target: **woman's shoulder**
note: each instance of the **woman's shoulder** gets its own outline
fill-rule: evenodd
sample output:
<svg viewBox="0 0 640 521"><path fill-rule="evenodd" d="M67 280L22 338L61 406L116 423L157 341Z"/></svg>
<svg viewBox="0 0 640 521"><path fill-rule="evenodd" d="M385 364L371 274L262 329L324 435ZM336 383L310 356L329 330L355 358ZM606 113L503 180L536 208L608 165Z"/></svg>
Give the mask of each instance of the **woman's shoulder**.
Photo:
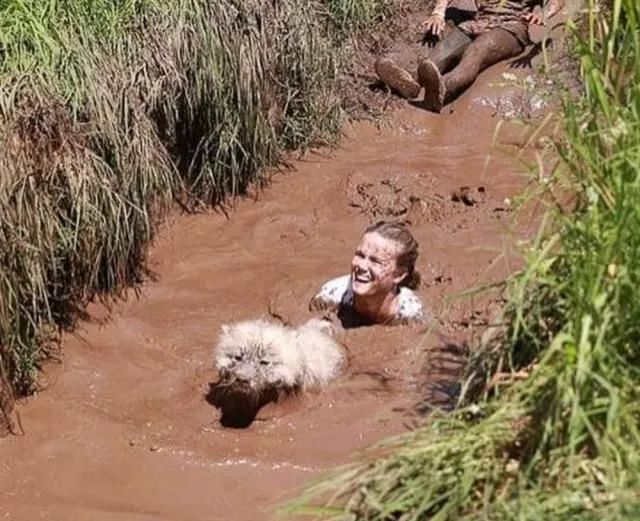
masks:
<svg viewBox="0 0 640 521"><path fill-rule="evenodd" d="M311 309L325 309L329 307L338 306L340 303L344 294L348 290L350 279L350 275L344 275L330 280L323 284L317 294L312 299L310 304Z"/></svg>
<svg viewBox="0 0 640 521"><path fill-rule="evenodd" d="M397 315L400 320L422 320L424 317L424 311L422 302L419 296L412 290L405 287L401 287L398 299Z"/></svg>

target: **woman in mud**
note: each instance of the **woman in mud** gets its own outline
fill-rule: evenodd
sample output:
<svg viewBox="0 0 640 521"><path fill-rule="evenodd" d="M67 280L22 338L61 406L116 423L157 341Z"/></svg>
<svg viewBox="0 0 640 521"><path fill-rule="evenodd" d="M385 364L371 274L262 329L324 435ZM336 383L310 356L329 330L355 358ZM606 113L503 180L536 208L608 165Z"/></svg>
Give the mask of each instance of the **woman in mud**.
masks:
<svg viewBox="0 0 640 521"><path fill-rule="evenodd" d="M351 263L351 273L332 280L324 284L317 295L311 301L310 310L330 310L337 311L337 315L344 328L378 323L393 324L423 320L423 305L414 291L420 283L420 277L415 268L418 252L418 243L403 223L379 222L366 228Z"/></svg>
<svg viewBox="0 0 640 521"><path fill-rule="evenodd" d="M420 59L417 72L417 80L407 71L385 56L375 63L376 74L389 86L406 98L417 98L424 86L424 105L426 109L439 112L445 103L451 101L473 83L480 72L486 68L503 60L519 55L530 42L529 35L529 24L542 25L564 7L564 0L476 0L477 12L474 16L454 26L445 24L445 10L456 0L436 0L432 13L423 24L430 34L440 39L428 55Z"/></svg>

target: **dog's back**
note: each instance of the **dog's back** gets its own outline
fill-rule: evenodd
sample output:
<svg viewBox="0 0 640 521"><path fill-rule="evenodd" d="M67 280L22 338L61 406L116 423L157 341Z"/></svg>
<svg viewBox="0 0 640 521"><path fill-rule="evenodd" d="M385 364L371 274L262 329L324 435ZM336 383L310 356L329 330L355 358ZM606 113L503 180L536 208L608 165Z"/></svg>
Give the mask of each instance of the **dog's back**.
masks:
<svg viewBox="0 0 640 521"><path fill-rule="evenodd" d="M303 387L320 387L325 385L339 374L345 365L345 357L342 347L332 336L333 331L331 325L325 321L314 319L296 328L296 336L298 348L302 353L304 362L304 367L302 379Z"/></svg>
<svg viewBox="0 0 640 521"><path fill-rule="evenodd" d="M331 325L319 320L312 320L295 328L272 322L258 319L222 326L222 333L215 351L215 365L222 377L231 380L247 382L257 393L268 387L296 388L305 389L324 386L339 373L343 366L345 358L342 348L331 336Z"/></svg>

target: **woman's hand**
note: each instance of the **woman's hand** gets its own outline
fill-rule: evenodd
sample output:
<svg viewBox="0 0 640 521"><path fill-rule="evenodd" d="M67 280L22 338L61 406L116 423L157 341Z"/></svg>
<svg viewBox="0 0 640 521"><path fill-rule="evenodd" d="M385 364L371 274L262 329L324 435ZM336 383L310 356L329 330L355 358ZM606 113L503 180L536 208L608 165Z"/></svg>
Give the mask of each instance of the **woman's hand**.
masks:
<svg viewBox="0 0 640 521"><path fill-rule="evenodd" d="M523 17L525 21L532 25L545 25L546 20L555 16L565 5L565 0L550 0L545 10L537 6L532 12L528 13Z"/></svg>
<svg viewBox="0 0 640 521"><path fill-rule="evenodd" d="M435 36L440 36L444 30L445 26L445 22L444 17L438 14L432 14L422 24L426 30Z"/></svg>
<svg viewBox="0 0 640 521"><path fill-rule="evenodd" d="M531 11L533 12L528 13L523 16L524 20L531 25L544 25L545 23L543 11L538 8Z"/></svg>

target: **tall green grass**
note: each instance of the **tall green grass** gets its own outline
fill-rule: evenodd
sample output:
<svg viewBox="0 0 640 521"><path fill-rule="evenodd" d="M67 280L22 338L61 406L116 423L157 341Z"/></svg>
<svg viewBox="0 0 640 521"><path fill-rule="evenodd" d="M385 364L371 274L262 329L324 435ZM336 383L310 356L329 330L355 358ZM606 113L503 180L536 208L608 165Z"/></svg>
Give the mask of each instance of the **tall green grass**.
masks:
<svg viewBox="0 0 640 521"><path fill-rule="evenodd" d="M394 2L391 0L325 0L324 2L334 24L342 34L370 26L402 2Z"/></svg>
<svg viewBox="0 0 640 521"><path fill-rule="evenodd" d="M584 96L579 100L568 98L564 108L565 129L555 145L564 164L556 180L565 194L568 186L576 195L573 206L560 205L531 244L527 268L508 282L507 329L500 343L493 348L490 366L529 372L528 379L486 392L477 403L462 407L450 415L436 414L420 429L379 446L369 460L346 468L312 486L291 508L327 519L398 520L631 520L640 519L640 211L640 5L634 0L614 0L608 10L591 1L583 37L574 40L584 82Z"/></svg>
<svg viewBox="0 0 640 521"><path fill-rule="evenodd" d="M0 137L4 149L0 159L0 376L13 392L21 394L33 391L40 362L50 354L59 328L73 327L88 300L117 294L143 277L146 249L158 223L176 200L190 208L218 204L264 181L264 167L276 163L281 150L330 141L337 135L342 117L334 87L339 51L325 4L312 0L269 2L258 0L32 0L1 0L0 5Z"/></svg>

